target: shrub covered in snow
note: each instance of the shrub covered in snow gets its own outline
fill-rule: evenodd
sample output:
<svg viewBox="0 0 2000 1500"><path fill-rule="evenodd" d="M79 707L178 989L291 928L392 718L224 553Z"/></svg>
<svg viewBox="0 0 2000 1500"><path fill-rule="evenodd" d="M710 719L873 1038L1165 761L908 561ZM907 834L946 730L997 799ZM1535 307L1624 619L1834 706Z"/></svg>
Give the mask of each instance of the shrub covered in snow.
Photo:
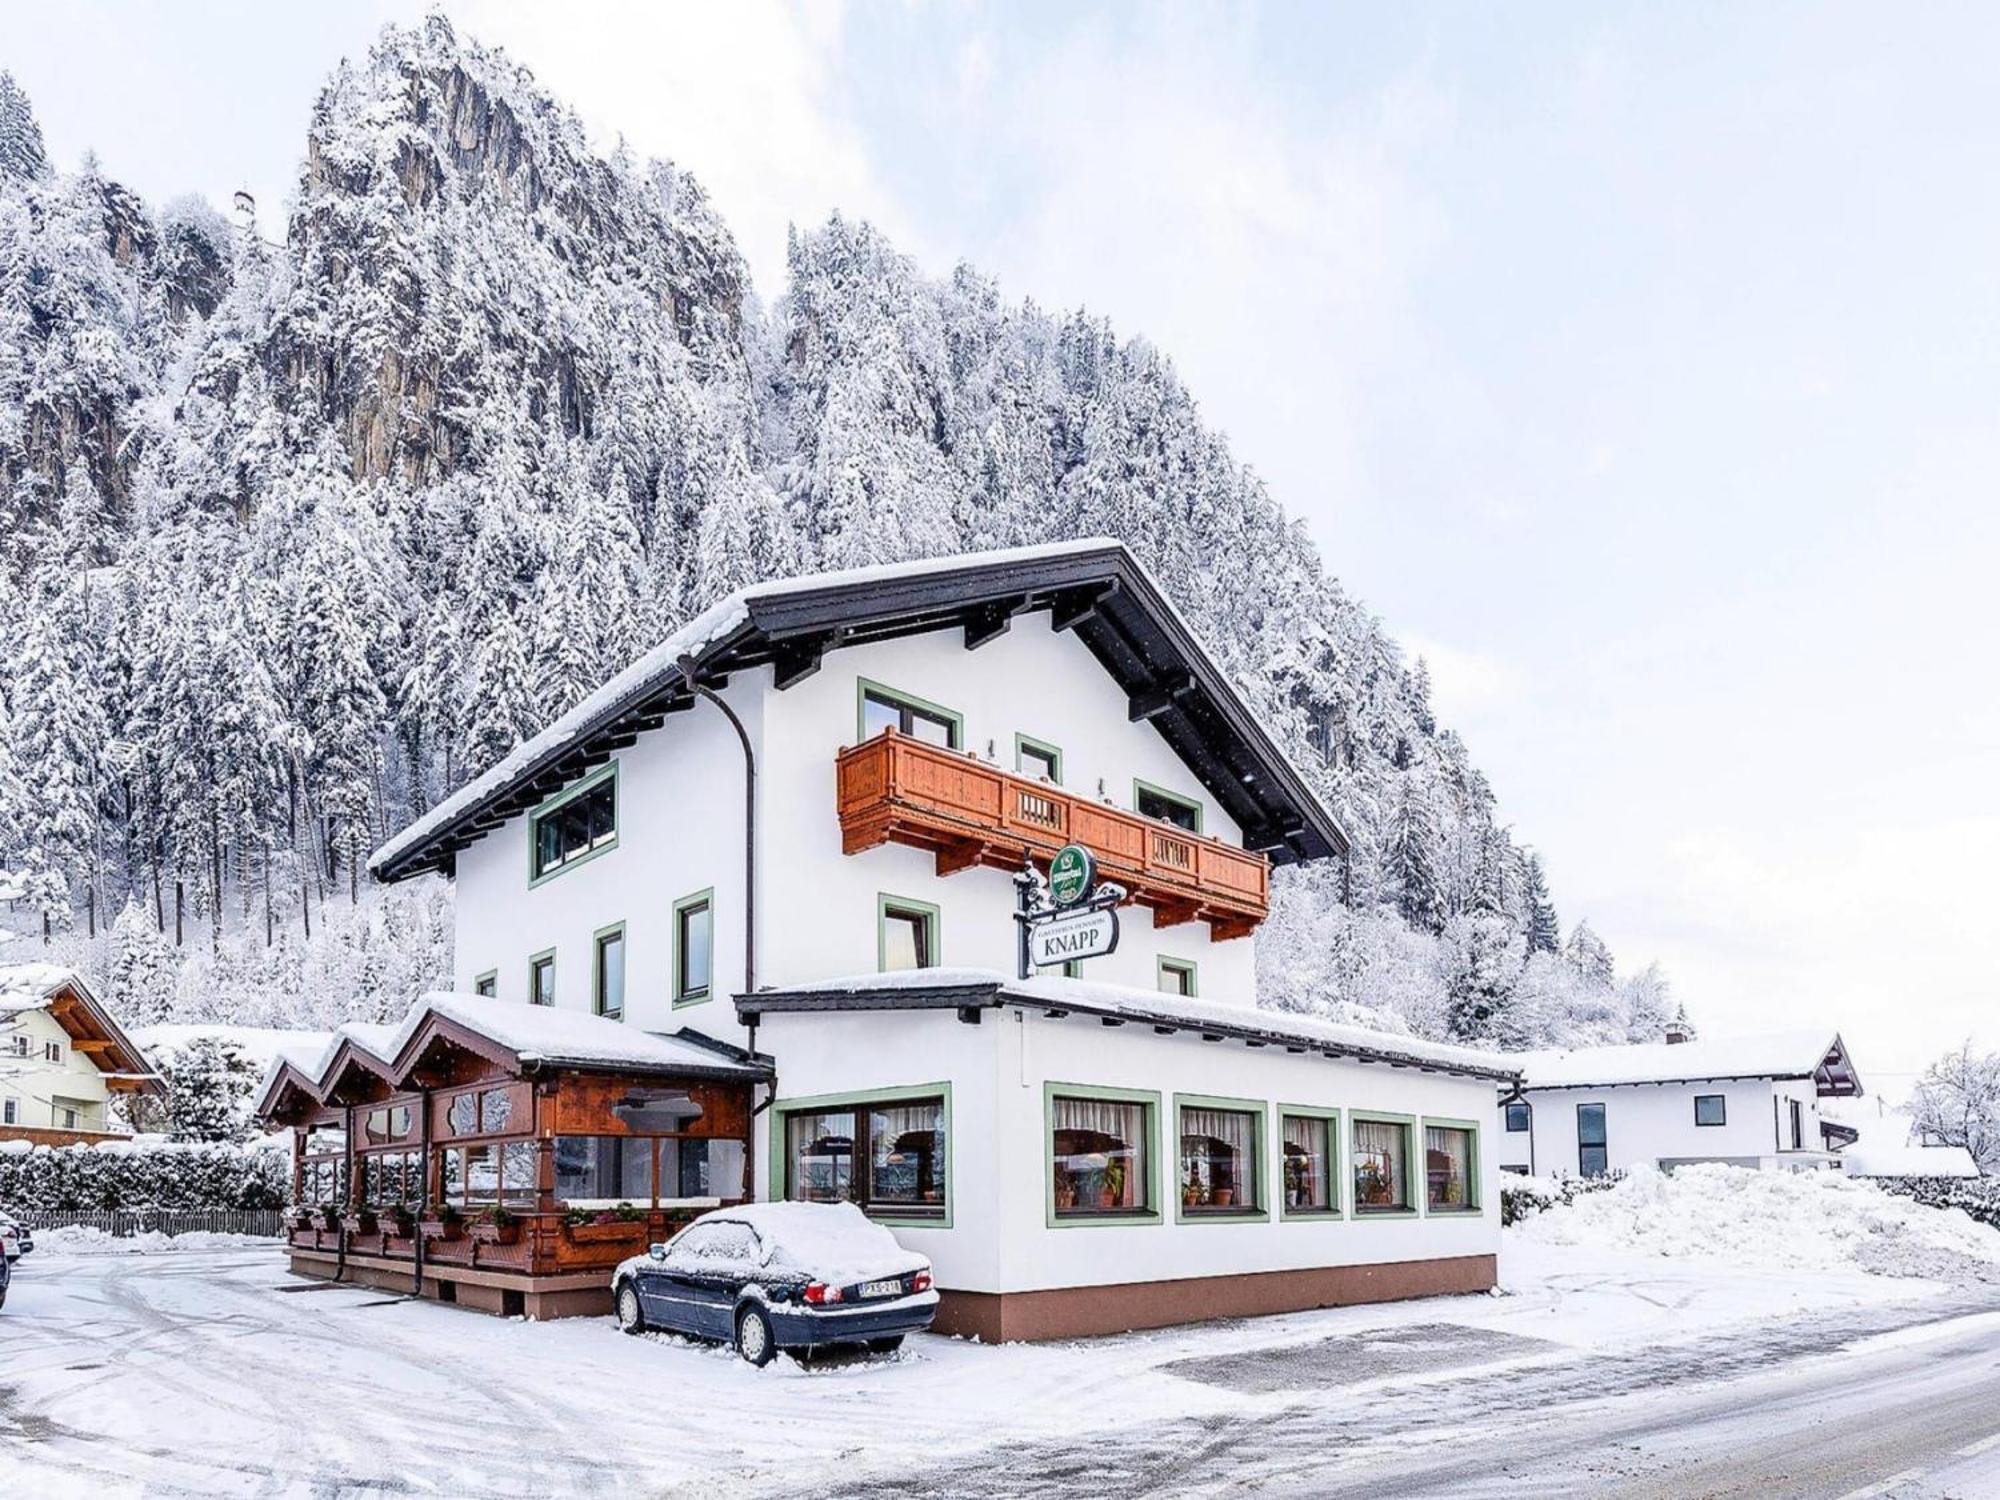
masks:
<svg viewBox="0 0 2000 1500"><path fill-rule="evenodd" d="M1509 1175L1503 1177L1501 1187L1502 1225L1506 1227L1522 1222L1549 1208L1570 1204L1583 1194L1608 1190L1624 1177L1621 1172L1588 1178L1568 1177L1524 1177Z"/></svg>
<svg viewBox="0 0 2000 1500"><path fill-rule="evenodd" d="M1877 1180L1885 1190L1932 1207L1949 1207L1961 1209L1981 1223L2000 1230L2000 1177L1969 1178L1903 1177Z"/></svg>
<svg viewBox="0 0 2000 1500"><path fill-rule="evenodd" d="M168 1209L265 1209L285 1207L289 1198L290 1162L285 1152L226 1143L185 1144L140 1142L54 1147L0 1142L0 1205L21 1210L60 1210L150 1207Z"/></svg>
<svg viewBox="0 0 2000 1500"><path fill-rule="evenodd" d="M35 1231L38 1250L71 1255L107 1255L152 1254L166 1252L270 1247L274 1242L268 1238L243 1234L200 1230L169 1234L156 1229L117 1237L99 1228L82 1225L62 1225Z"/></svg>
<svg viewBox="0 0 2000 1500"><path fill-rule="evenodd" d="M1935 1208L1887 1192L1870 1182L1830 1172L1770 1172L1707 1164L1679 1168L1671 1174L1640 1166L1609 1190L1578 1195L1566 1204L1552 1205L1521 1221L1513 1233L1528 1241L1751 1266L1828 1270L1862 1270L1886 1275L2000 1283L2000 1235L1956 1208Z"/></svg>

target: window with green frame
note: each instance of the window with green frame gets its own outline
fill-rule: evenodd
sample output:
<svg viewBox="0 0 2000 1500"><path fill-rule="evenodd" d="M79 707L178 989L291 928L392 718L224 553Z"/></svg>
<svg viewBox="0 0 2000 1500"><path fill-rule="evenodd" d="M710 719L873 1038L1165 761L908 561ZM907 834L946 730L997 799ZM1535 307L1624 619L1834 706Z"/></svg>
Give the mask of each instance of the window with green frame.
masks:
<svg viewBox="0 0 2000 1500"><path fill-rule="evenodd" d="M1159 991L1169 994L1190 997L1198 997L1198 966L1192 961L1161 956L1157 961L1156 984Z"/></svg>
<svg viewBox="0 0 2000 1500"><path fill-rule="evenodd" d="M530 969L528 992L530 1003L538 1005L551 1006L555 1005L555 950L551 949L532 956L529 961Z"/></svg>
<svg viewBox="0 0 2000 1500"><path fill-rule="evenodd" d="M856 1203L872 1216L898 1221L950 1223L949 1084L782 1102L775 1107L773 1185L782 1196L793 1201Z"/></svg>
<svg viewBox="0 0 2000 1500"><path fill-rule="evenodd" d="M1018 774L1046 780L1055 785L1062 785L1062 753L1059 747L1018 732L1015 736L1016 770Z"/></svg>
<svg viewBox="0 0 2000 1500"><path fill-rule="evenodd" d="M1156 1144L1160 1104L1157 1093L1045 1083L1050 1187L1049 1223L1161 1222Z"/></svg>
<svg viewBox="0 0 2000 1500"><path fill-rule="evenodd" d="M573 786L554 795L530 816L530 884L537 884L617 846L617 765L615 761Z"/></svg>
<svg viewBox="0 0 2000 1500"><path fill-rule="evenodd" d="M1337 1111L1295 1106L1280 1106L1280 1136L1281 1164L1280 1204L1283 1217L1331 1216L1339 1213L1336 1173L1338 1134Z"/></svg>
<svg viewBox="0 0 2000 1500"><path fill-rule="evenodd" d="M961 749L963 745L963 717L956 711L866 679L858 679L858 738L864 741L873 738L887 728L895 728L899 733L948 749Z"/></svg>
<svg viewBox="0 0 2000 1500"><path fill-rule="evenodd" d="M1146 782L1134 780L1134 808L1141 816L1164 822L1198 835L1202 832L1202 808L1199 802Z"/></svg>
<svg viewBox="0 0 2000 1500"><path fill-rule="evenodd" d="M1475 1213L1479 1209L1477 1131L1470 1122L1425 1119L1424 1126L1426 1209L1433 1213Z"/></svg>
<svg viewBox="0 0 2000 1500"><path fill-rule="evenodd" d="M473 982L473 991L475 995L486 998L496 998L498 991L498 975L496 970L490 970L477 976Z"/></svg>
<svg viewBox="0 0 2000 1500"><path fill-rule="evenodd" d="M677 1005L700 1003L710 998L713 984L713 891L709 888L676 901L673 910L672 1001Z"/></svg>
<svg viewBox="0 0 2000 1500"><path fill-rule="evenodd" d="M1353 1211L1357 1218L1417 1212L1411 1177L1412 1136L1414 1121L1407 1116L1354 1114L1350 1121Z"/></svg>
<svg viewBox="0 0 2000 1500"><path fill-rule="evenodd" d="M1263 1193L1266 1108L1253 1101L1176 1095L1175 1101L1178 1141L1178 1219L1267 1217Z"/></svg>
<svg viewBox="0 0 2000 1500"><path fill-rule="evenodd" d="M940 909L933 904L883 894L878 897L878 968L882 973L938 967L940 963Z"/></svg>
<svg viewBox="0 0 2000 1500"><path fill-rule="evenodd" d="M593 1000L596 1014L612 1019L622 1019L625 1001L625 924L617 923L598 931L594 936Z"/></svg>

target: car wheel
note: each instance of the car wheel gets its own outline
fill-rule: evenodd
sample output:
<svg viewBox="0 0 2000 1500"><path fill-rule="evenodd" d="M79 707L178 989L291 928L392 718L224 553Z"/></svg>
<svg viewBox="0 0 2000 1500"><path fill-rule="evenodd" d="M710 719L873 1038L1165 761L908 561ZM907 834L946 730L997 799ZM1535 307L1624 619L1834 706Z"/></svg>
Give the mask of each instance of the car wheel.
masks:
<svg viewBox="0 0 2000 1500"><path fill-rule="evenodd" d="M628 1280L619 1284L614 1300L615 1314L620 1330L627 1334L634 1335L643 1332L646 1326L639 1296L634 1283Z"/></svg>
<svg viewBox="0 0 2000 1500"><path fill-rule="evenodd" d="M869 1339L865 1345L871 1353L884 1354L895 1353L904 1343L904 1335L896 1335Z"/></svg>
<svg viewBox="0 0 2000 1500"><path fill-rule="evenodd" d="M755 1367L761 1368L769 1364L777 1352L774 1334L768 1316L760 1309L751 1305L739 1312L736 1323L736 1347L741 1357Z"/></svg>

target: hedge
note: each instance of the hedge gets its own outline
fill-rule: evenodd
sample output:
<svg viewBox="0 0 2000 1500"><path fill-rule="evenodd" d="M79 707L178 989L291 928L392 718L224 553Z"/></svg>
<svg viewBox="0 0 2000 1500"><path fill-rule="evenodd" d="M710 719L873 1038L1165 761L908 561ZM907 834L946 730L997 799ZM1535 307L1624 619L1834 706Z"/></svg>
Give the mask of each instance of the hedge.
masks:
<svg viewBox="0 0 2000 1500"><path fill-rule="evenodd" d="M1550 1208L1569 1205L1582 1195L1609 1189L1623 1179L1623 1170L1592 1177L1532 1177L1504 1173L1501 1182L1501 1219L1503 1227L1512 1226Z"/></svg>
<svg viewBox="0 0 2000 1500"><path fill-rule="evenodd" d="M184 1210L247 1210L284 1208L290 1197L290 1157L285 1151L222 1143L122 1142L54 1147L15 1141L0 1143L0 1208L38 1211L149 1208Z"/></svg>
<svg viewBox="0 0 2000 1500"><path fill-rule="evenodd" d="M1880 1185L1889 1192L1908 1197L1927 1206L1962 1208L1978 1222L2000 1229L2000 1177L1958 1178L1932 1177L1898 1177L1877 1179Z"/></svg>

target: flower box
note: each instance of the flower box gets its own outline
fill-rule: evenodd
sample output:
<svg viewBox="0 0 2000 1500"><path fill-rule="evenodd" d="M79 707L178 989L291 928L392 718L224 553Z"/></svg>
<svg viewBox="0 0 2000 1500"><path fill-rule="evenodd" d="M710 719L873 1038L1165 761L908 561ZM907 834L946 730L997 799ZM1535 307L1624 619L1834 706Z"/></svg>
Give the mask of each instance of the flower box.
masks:
<svg viewBox="0 0 2000 1500"><path fill-rule="evenodd" d="M566 1224L565 1231L573 1243L586 1244L641 1242L647 1238L647 1223L644 1219L627 1220L611 1219L602 1221Z"/></svg>
<svg viewBox="0 0 2000 1500"><path fill-rule="evenodd" d="M419 1228L424 1238L432 1240L447 1241L456 1241L463 1237L466 1225L461 1218L426 1218L420 1221Z"/></svg>
<svg viewBox="0 0 2000 1500"><path fill-rule="evenodd" d="M472 1237L477 1243L507 1246L517 1244L521 1238L522 1226L519 1222L500 1223L480 1222L471 1226Z"/></svg>
<svg viewBox="0 0 2000 1500"><path fill-rule="evenodd" d="M346 1214L341 1221L341 1225L349 1234L362 1236L373 1235L378 1232L378 1218L373 1210L361 1210Z"/></svg>

